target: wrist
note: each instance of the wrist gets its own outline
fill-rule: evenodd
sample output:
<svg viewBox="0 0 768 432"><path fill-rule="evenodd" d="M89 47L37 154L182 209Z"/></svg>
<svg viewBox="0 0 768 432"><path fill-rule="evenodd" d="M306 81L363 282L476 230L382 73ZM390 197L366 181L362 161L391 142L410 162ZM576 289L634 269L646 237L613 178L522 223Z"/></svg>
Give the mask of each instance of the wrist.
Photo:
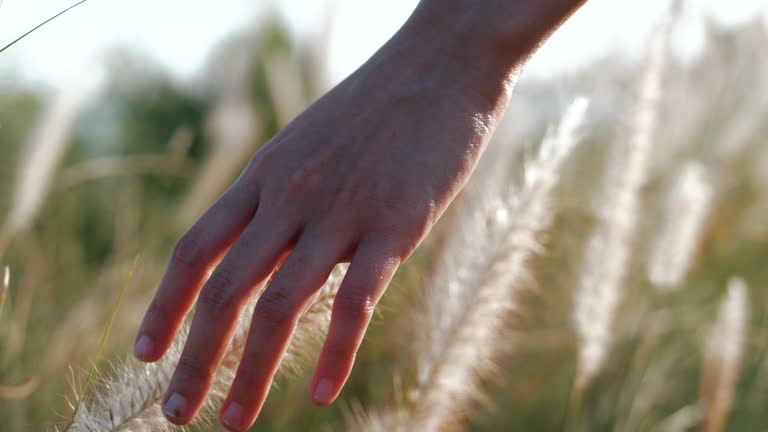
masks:
<svg viewBox="0 0 768 432"><path fill-rule="evenodd" d="M352 77L349 88L353 92L362 85L377 89L376 93L382 95L402 94L419 95L451 94L446 100L465 105L491 117L498 117L503 112L516 79L530 56L562 22L586 0L421 0L416 10L397 34Z"/></svg>
<svg viewBox="0 0 768 432"><path fill-rule="evenodd" d="M417 32L436 34L454 41L463 54L478 61L491 62L510 72L519 71L531 56L586 0L421 0L416 10L405 26Z"/></svg>
<svg viewBox="0 0 768 432"><path fill-rule="evenodd" d="M499 105L505 105L520 70L524 65L531 51L524 48L524 44L517 44L514 51L503 48L506 36L484 24L482 15L488 12L487 8L470 7L463 11L455 0L422 0L417 8L401 29L368 63L375 70L379 66L390 69L395 85L399 78L406 82L412 93L417 93L422 90L454 93L462 98L468 96L485 104L494 101Z"/></svg>

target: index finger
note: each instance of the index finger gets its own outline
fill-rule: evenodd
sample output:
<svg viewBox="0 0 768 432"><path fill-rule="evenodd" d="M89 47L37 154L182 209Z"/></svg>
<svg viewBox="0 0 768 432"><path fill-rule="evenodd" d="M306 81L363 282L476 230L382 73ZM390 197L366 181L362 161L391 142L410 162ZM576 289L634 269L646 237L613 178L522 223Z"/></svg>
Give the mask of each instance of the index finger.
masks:
<svg viewBox="0 0 768 432"><path fill-rule="evenodd" d="M256 195L251 196L243 187L234 186L219 198L181 239L177 244L163 279L146 313L137 336L134 352L136 357L143 361L149 362L158 360L167 350L196 299L213 266L225 253L248 224L256 212L258 199Z"/></svg>

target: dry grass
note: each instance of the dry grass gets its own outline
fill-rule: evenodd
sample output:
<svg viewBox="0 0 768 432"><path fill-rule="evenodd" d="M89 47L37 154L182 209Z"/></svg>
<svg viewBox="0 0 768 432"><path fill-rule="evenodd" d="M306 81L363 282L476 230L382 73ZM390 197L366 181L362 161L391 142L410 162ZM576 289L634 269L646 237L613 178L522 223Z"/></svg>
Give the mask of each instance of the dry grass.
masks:
<svg viewBox="0 0 768 432"><path fill-rule="evenodd" d="M286 357L279 382L254 430L436 431L440 430L627 431L754 431L768 424L768 297L765 259L768 255L768 151L765 146L768 123L764 74L768 69L768 32L760 22L735 31L711 28L704 56L682 65L667 51L674 17L654 31L643 67L630 68L613 58L563 80L555 92L552 83L522 83L516 96L526 115L506 119L473 182L392 285L362 349L340 406L320 410L311 406L306 395L311 364L326 329L343 268L337 268L302 319ZM238 173L248 155L319 93L326 79L311 66L324 56L322 39L304 63L293 53L274 51L281 38L266 31L218 63L206 93L173 85L148 73L124 94L109 86L99 95L71 88L42 112L24 111L23 96L11 98L15 116L0 127L0 140L14 139L0 168L9 181L0 194L5 215L0 243L0 406L3 431L51 430L56 424L69 430L172 430L157 407L185 338L181 334L168 356L152 366L123 358L176 237ZM144 260L115 318L95 383L87 394L72 391L81 406L73 420L62 399L69 381L79 390L128 268L139 252ZM248 322L242 321L196 430L210 430L238 362ZM577 94L591 95L588 115L584 100L562 107ZM532 158L524 144L546 137ZM0 92L0 116L8 112Z"/></svg>
<svg viewBox="0 0 768 432"><path fill-rule="evenodd" d="M69 431L139 431L144 430L159 431L172 430L174 426L165 420L161 410L162 397L181 354L189 329L187 324L180 332L166 355L158 362L151 364L143 364L131 358L114 364L110 375L101 377L93 396L86 394L76 398L72 405L79 406L72 421L62 430ZM294 338L283 360L281 372L296 371L314 341L315 349L319 344L317 336L323 333L329 324L333 300L346 271L346 266L339 266L318 293L314 301L301 318ZM214 419L234 377L244 348L250 323L244 318L238 325L215 379L201 416L202 422L209 424ZM258 294L245 310L244 317L250 317L258 298Z"/></svg>
<svg viewBox="0 0 768 432"><path fill-rule="evenodd" d="M485 167L484 175L479 175L464 194L456 229L437 258L438 266L422 294L423 299L411 316L411 321L426 321L409 347L415 359L416 381L411 388L405 390L406 399L401 406L384 411L365 414L352 418L349 430L381 431L390 430L403 431L460 429L473 402L488 400L483 388L483 381L494 376L498 367L495 363L500 353L511 348L495 342L505 335L505 317L514 308L517 291L530 285L528 263L541 249L538 239L552 226L557 209L554 198L562 169L577 146L588 103L585 99L578 99L569 108L558 128L550 132L542 144L535 159L526 164L523 187L511 193L502 186L507 184L508 172L502 167ZM490 160L501 160L497 151Z"/></svg>
<svg viewBox="0 0 768 432"><path fill-rule="evenodd" d="M743 360L749 314L748 288L744 280L735 278L729 281L728 290L724 299L720 306L718 315L706 343L704 355L705 363L702 380L702 412L706 413L704 418L702 431L711 432L726 431L728 417L732 409Z"/></svg>
<svg viewBox="0 0 768 432"><path fill-rule="evenodd" d="M583 392L602 367L610 349L613 322L625 288L632 257L637 241L640 219L645 210L641 197L641 191L647 184L653 155L654 135L659 123L658 107L662 96L663 81L669 59L670 39L673 30L674 18L672 14L662 17L653 33L636 103L624 142L616 144L609 164L610 170L605 176L602 186L600 201L596 204L596 211L601 219L586 245L584 262L576 294L574 316L574 323L580 340L579 355L579 369L576 385L578 393Z"/></svg>

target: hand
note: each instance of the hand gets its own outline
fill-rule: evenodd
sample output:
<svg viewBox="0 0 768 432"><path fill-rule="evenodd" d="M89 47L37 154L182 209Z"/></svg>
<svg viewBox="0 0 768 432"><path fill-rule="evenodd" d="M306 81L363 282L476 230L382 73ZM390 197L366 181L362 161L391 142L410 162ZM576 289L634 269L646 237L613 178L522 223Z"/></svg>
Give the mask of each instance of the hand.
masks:
<svg viewBox="0 0 768 432"><path fill-rule="evenodd" d="M400 264L413 252L469 178L508 100L514 73L533 48L519 49L515 55L497 62L498 55L482 48L499 46L474 29L457 35L435 30L440 16L434 22L407 25L362 68L303 113L254 156L240 177L181 239L139 331L135 354L144 361L155 361L164 354L196 300L197 308L188 339L164 400L164 414L175 424L188 424L200 408L240 315L256 286L281 265L255 307L241 364L222 410L222 421L229 430L244 431L255 421L302 311L338 262L352 262L335 301L332 319L311 387L312 399L321 406L333 402L350 374L356 353L375 307ZM411 21L426 20L417 13Z"/></svg>

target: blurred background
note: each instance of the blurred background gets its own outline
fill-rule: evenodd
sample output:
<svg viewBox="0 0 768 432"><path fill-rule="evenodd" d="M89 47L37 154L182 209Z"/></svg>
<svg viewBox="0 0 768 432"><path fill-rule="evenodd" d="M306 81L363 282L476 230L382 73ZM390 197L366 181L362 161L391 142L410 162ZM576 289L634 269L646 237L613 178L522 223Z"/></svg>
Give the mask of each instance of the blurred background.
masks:
<svg viewBox="0 0 768 432"><path fill-rule="evenodd" d="M248 157L309 104L358 67L398 29L416 5L416 0L295 0L275 1L221 0L217 2L90 0L45 26L0 55L0 274L7 268L0 320L0 430L16 431L45 430L66 419L71 378L89 367L126 275L138 255L141 262L119 309L102 358L120 357L131 350L134 333L176 240L238 174ZM755 431L768 426L768 306L768 144L768 3L761 0L694 0L687 2L671 36L671 61L663 80L652 175L643 192L649 216L641 218L630 292L643 293L654 281L640 274L656 238L665 233L667 195L683 165L692 159L704 165L712 195L684 282L674 294L630 295L612 358L579 409L583 411L582 429L599 431L700 430L702 410L686 409L702 400L705 364L699 360L702 338L732 277L740 277L750 288L749 334L734 401L726 422L709 430ZM669 7L669 1L624 2L592 0L546 44L526 69L495 142L514 147L518 163L578 95L590 98L585 138L587 148L569 172L571 182L555 227L546 243L549 252L534 264L538 293L527 299L512 326L521 333L551 336L552 344L525 344L502 362L505 386L490 387L491 403L470 418L466 428L481 431L519 430L559 431L569 410L575 350L571 341L567 294L578 269L579 248L591 223L591 194L599 166L631 116L654 23ZM408 370L397 311L429 275L435 255L452 228L444 223L400 272L368 337L342 404L314 410L305 396L308 372L281 384L254 430L341 430L350 406L377 406L393 399L393 370ZM0 0L0 47L71 4L66 0ZM659 323L651 340L639 328L652 321Z"/></svg>

